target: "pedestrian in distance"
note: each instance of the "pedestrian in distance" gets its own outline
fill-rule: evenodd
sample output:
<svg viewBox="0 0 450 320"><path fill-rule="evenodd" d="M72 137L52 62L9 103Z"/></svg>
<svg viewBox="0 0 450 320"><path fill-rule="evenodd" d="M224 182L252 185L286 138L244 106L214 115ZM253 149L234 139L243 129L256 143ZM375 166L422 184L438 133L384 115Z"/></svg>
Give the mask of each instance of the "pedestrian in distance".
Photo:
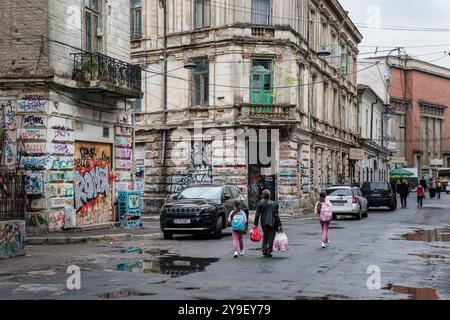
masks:
<svg viewBox="0 0 450 320"><path fill-rule="evenodd" d="M282 232L282 225L279 216L279 207L276 202L271 200L271 194L269 190L263 190L262 194L263 198L258 204L255 217L254 224L257 227L259 223L261 224L263 235L262 252L263 256L271 258L272 257L273 247L274 240L277 232Z"/></svg>
<svg viewBox="0 0 450 320"><path fill-rule="evenodd" d="M425 196L425 194L424 187L420 184L416 187L417 199L418 207L423 207L423 200Z"/></svg>
<svg viewBox="0 0 450 320"><path fill-rule="evenodd" d="M423 188L423 192L426 193L428 188L427 182L424 176L423 175L419 183Z"/></svg>
<svg viewBox="0 0 450 320"><path fill-rule="evenodd" d="M319 195L319 200L316 204L316 214L318 215L322 229L322 240L321 244L322 248L326 248L330 243L328 236L329 226L332 219L332 207L330 202L327 198L326 192L321 192Z"/></svg>
<svg viewBox="0 0 450 320"><path fill-rule="evenodd" d="M406 180L403 180L400 184L398 188L399 188L399 192L402 208L406 208L407 206L407 200L410 190L409 186Z"/></svg>
<svg viewBox="0 0 450 320"><path fill-rule="evenodd" d="M244 247L243 234L245 230L246 226L247 220L245 212L241 209L241 202L238 200L234 202L234 210L229 214L228 221L231 225L232 231L233 246L234 254L233 253L234 258L238 258L238 249L240 256L244 255Z"/></svg>
<svg viewBox="0 0 450 320"><path fill-rule="evenodd" d="M437 199L439 199L440 201L441 197L441 193L443 192L443 186L442 181L438 181L437 184L437 191L436 189L437 195Z"/></svg>
<svg viewBox="0 0 450 320"><path fill-rule="evenodd" d="M429 189L429 193L430 199L435 199L436 195L437 184L436 183L432 177L430 180Z"/></svg>

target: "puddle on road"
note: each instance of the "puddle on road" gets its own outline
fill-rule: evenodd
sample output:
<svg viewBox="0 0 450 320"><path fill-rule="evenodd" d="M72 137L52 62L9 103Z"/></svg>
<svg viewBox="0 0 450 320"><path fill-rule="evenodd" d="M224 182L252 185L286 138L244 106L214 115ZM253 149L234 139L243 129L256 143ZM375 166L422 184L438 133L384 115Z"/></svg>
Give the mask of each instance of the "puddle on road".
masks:
<svg viewBox="0 0 450 320"><path fill-rule="evenodd" d="M167 255L169 252L169 250L165 250L157 248L152 248L148 249L137 247L129 247L125 248L120 249L120 253L129 254L148 254L154 256L158 256Z"/></svg>
<svg viewBox="0 0 450 320"><path fill-rule="evenodd" d="M149 296L158 295L155 293L148 293L136 291L134 290L125 289L123 290L117 291L100 295L99 297L105 299L120 299L130 297L145 296Z"/></svg>
<svg viewBox="0 0 450 320"><path fill-rule="evenodd" d="M136 247L127 247L129 248L124 248L121 250L120 251L121 253L132 254L142 254L144 250L142 248Z"/></svg>
<svg viewBox="0 0 450 320"><path fill-rule="evenodd" d="M198 272L203 272L207 266L220 260L219 259L213 258L200 258L184 257L173 255L171 256L161 256L157 257L153 260L147 260L130 263L124 263L116 265L116 271L162 274L168 275L171 277L178 277Z"/></svg>
<svg viewBox="0 0 450 320"><path fill-rule="evenodd" d="M435 259L444 260L450 258L442 255L420 254L422 253L413 253L408 255L415 256L425 259Z"/></svg>
<svg viewBox="0 0 450 320"><path fill-rule="evenodd" d="M389 284L387 287L383 288L383 289L392 291L395 294L404 294L409 295L411 300L438 300L439 298L436 289L430 288L415 288L402 286L398 286Z"/></svg>
<svg viewBox="0 0 450 320"><path fill-rule="evenodd" d="M450 242L450 228L446 228L444 229L422 230L417 230L411 233L409 233L405 234L400 237L401 240L412 241L436 242Z"/></svg>
<svg viewBox="0 0 450 320"><path fill-rule="evenodd" d="M348 296L336 294L327 294L329 295L321 296L297 296L296 295L295 300L350 300L352 299Z"/></svg>

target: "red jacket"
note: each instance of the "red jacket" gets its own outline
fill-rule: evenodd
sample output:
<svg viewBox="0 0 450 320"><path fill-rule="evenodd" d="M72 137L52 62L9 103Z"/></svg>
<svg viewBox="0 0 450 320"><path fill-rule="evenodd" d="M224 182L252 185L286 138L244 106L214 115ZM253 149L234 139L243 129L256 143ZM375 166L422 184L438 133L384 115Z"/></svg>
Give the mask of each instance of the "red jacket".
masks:
<svg viewBox="0 0 450 320"><path fill-rule="evenodd" d="M423 186L419 185L416 190L417 194L417 196L421 196L421 197L425 196L424 191L424 190Z"/></svg>

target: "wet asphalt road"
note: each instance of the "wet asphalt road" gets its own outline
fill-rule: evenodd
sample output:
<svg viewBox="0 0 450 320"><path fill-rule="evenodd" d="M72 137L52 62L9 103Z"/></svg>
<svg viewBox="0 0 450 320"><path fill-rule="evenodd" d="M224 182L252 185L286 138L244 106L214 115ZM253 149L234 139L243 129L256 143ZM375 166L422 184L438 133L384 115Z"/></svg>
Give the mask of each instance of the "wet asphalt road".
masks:
<svg viewBox="0 0 450 320"><path fill-rule="evenodd" d="M0 261L0 299L167 299L171 300L208 299L418 299L450 299L450 246L449 242L450 212L450 195L443 195L442 200L425 201L424 208L417 209L411 196L407 209L398 209L395 213L380 209L370 211L369 218L360 221L345 219L332 222L330 233L331 246L325 250L320 247L320 227L317 220L299 219L284 220L284 228L289 238L290 250L285 253L275 253L272 259L262 257L257 245L246 239L246 255L233 260L229 230L221 240L198 237L177 236L173 241L162 240L161 235L142 241L99 242L93 243L45 246L27 246L27 256ZM81 270L81 290L67 290L66 281L69 276L66 272L69 265L78 265ZM367 283L369 266L377 266L381 272L381 289L368 290ZM414 230L445 230L419 233ZM408 240L402 240L401 236L409 233ZM121 252L124 248L130 252Z"/></svg>

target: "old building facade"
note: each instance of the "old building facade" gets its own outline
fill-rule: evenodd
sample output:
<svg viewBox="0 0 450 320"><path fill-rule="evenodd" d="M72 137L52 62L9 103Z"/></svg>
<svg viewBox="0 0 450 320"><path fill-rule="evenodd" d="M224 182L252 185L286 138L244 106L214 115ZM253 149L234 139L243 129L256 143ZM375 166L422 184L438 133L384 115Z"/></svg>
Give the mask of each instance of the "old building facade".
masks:
<svg viewBox="0 0 450 320"><path fill-rule="evenodd" d="M374 58L379 61L379 74L376 69L371 75L368 71L359 72L359 81L372 87L382 97L386 97L395 112L395 116L391 120L387 130L393 149L392 167L398 166L417 169L418 175L435 176L438 169L450 168L450 118L449 110L450 98L448 92L450 81L450 70L446 68L415 59L404 54L386 57Z"/></svg>
<svg viewBox="0 0 450 320"><path fill-rule="evenodd" d="M388 148L390 142L387 138L388 131L387 130L390 124L390 117L393 116L390 109L386 104L385 100L380 97L370 86L364 85L358 85L359 111L359 142L364 154L363 158L360 162L359 183L375 181L389 181L389 175L391 151Z"/></svg>
<svg viewBox="0 0 450 320"><path fill-rule="evenodd" d="M26 207L27 227L31 230L57 231L62 229L97 224L110 223L116 220L114 209L115 194L118 189L132 189L132 105L130 101L141 97L140 69L130 64L130 5L128 0L68 0L63 2L55 0L6 0L2 2L0 32L0 92L2 140L1 167L25 175Z"/></svg>
<svg viewBox="0 0 450 320"><path fill-rule="evenodd" d="M247 195L252 209L256 206L263 188L269 188L285 213L293 213L310 205L312 193L332 184L356 182L359 169L358 162L349 159L350 148L356 145L358 131L356 65L358 51L357 46L362 37L338 1L250 0L241 1L233 0L177 0L173 1L135 0L132 11L132 62L145 69L143 84L146 93L136 106L136 161L141 167L139 177L145 181L144 194L144 209L156 213L166 198L191 183L234 183ZM318 55L330 50L328 57Z"/></svg>

